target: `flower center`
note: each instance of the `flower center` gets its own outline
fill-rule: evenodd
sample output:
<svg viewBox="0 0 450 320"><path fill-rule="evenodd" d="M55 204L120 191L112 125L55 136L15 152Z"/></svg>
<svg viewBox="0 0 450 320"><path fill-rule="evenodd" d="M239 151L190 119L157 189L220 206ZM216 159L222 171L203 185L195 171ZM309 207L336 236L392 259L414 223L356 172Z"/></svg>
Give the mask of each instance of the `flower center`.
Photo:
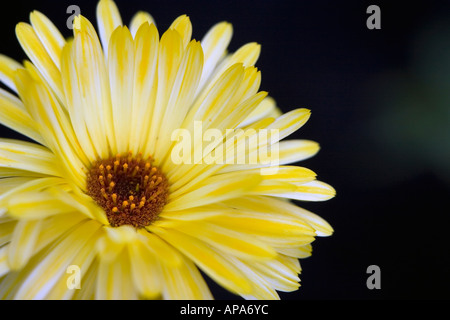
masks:
<svg viewBox="0 0 450 320"><path fill-rule="evenodd" d="M167 201L168 195L168 182L165 176L157 167L152 165L153 160L150 156L147 160L142 159L141 153L134 158L130 151L127 155L123 156L119 154L115 157L104 160L99 160L94 163L87 175L87 194L90 196L105 210L108 220L113 227L118 227L122 225L131 225L138 229L149 225L158 218L158 215L162 210Z"/></svg>

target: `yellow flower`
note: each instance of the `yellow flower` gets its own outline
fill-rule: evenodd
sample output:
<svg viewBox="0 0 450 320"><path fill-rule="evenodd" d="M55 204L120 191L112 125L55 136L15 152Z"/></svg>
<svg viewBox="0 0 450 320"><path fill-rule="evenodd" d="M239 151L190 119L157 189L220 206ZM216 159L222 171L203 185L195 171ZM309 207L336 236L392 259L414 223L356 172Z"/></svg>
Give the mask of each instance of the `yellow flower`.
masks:
<svg viewBox="0 0 450 320"><path fill-rule="evenodd" d="M316 215L291 203L288 199L319 201L334 197L335 191L331 186L316 180L316 175L310 169L285 165L313 156L319 148L317 143L307 140L281 140L301 127L309 118L310 110L298 109L282 115L266 92L259 92L260 73L254 66L261 49L257 43L249 43L230 55L226 50L232 35L232 26L225 22L213 26L200 42L191 39L192 27L188 16L180 16L160 38L151 15L141 12L135 15L128 29L123 24L116 5L111 0L101 0L97 6L98 34L86 18L79 16L74 20L74 37L66 40L44 14L35 11L30 14L31 24L19 23L15 33L30 60L22 64L0 55L0 79L14 94L0 88L0 122L37 142L0 139L0 296L4 299L120 299L149 298L178 299L210 299L212 295L198 269L228 290L245 298L276 299L279 291L293 291L299 287L300 258L309 257L314 236L329 236L333 231L329 224ZM235 147L248 156L258 154L258 162L233 162L242 154L232 153ZM277 153L276 162L263 162L259 152L268 148ZM198 125L212 137L196 134ZM258 138L257 143L244 145L251 137ZM276 133L275 138L262 134L270 131ZM184 161L176 163L181 151ZM186 152L192 152L193 157L186 157ZM262 169L277 169L263 173Z"/></svg>

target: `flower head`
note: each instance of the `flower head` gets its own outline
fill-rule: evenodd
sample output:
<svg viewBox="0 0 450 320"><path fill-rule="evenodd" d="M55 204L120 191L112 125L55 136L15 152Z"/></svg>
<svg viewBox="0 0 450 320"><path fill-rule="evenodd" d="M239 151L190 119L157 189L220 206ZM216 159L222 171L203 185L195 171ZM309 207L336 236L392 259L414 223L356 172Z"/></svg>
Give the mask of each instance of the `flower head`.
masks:
<svg viewBox="0 0 450 320"><path fill-rule="evenodd" d="M232 26L225 22L214 25L201 41L191 40L192 26L188 16L181 16L160 36L151 15L141 12L135 15L129 27L124 26L114 1L101 0L97 6L98 32L84 16L75 17L73 38L66 40L48 18L35 10L30 16L31 24L19 23L16 29L18 39L30 60L22 64L0 55L0 79L11 91L0 89L0 122L36 142L29 142L7 139L0 139L0 297L8 299L131 299L135 298L206 299L213 297L198 269L229 291L246 298L269 299L278 298L277 291L293 291L299 287L300 258L310 256L313 238L332 234L332 228L320 217L291 203L288 199L315 201L327 200L335 195L333 187L317 180L314 172L302 167L286 165L313 156L319 148L317 143L307 140L282 140L303 125L309 119L309 110L297 109L282 115L266 92L259 92L260 73L254 65L259 55L260 45L251 42L231 54L226 51L232 35ZM69 283L67 269L75 265L81 273L82 285L74 289Z"/></svg>

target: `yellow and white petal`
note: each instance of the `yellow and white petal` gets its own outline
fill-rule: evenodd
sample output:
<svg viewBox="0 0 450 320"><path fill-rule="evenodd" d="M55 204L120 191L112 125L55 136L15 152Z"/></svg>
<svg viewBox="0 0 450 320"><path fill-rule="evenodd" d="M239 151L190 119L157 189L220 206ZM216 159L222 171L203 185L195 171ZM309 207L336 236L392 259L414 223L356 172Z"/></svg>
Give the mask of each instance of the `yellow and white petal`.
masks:
<svg viewBox="0 0 450 320"><path fill-rule="evenodd" d="M133 16L133 17L130 23L129 28L134 39L135 37L137 32L142 25L146 23L150 24L157 25L156 24L153 18L148 12L140 11Z"/></svg>
<svg viewBox="0 0 450 320"><path fill-rule="evenodd" d="M299 282L300 282L298 275L301 271L298 259L281 255L279 255L276 260L272 260L265 262L257 262L253 264L254 270L277 290L282 291L288 292L297 290L300 286Z"/></svg>
<svg viewBox="0 0 450 320"><path fill-rule="evenodd" d="M194 238L174 230L168 230L151 225L147 228L178 249L189 258L207 274L218 283L232 292L236 293L247 294L252 291L251 283L240 270L230 263L220 254L211 248L210 246L203 242Z"/></svg>
<svg viewBox="0 0 450 320"><path fill-rule="evenodd" d="M29 221L21 220L16 225L13 233L11 241L8 246L8 265L11 270L18 270L22 268L28 261L34 253L34 249L36 240L40 231L42 221L40 220Z"/></svg>
<svg viewBox="0 0 450 320"><path fill-rule="evenodd" d="M276 214L289 217L290 216L300 220L312 227L318 236L328 236L333 233L333 229L324 219L313 213L281 198L261 196L248 196L241 198L235 199L232 201L226 201L224 204L229 207L234 207L241 211L259 212L264 213Z"/></svg>
<svg viewBox="0 0 450 320"><path fill-rule="evenodd" d="M4 216L0 221L0 247L9 242L10 242L13 235L14 229L17 223L17 220L12 219L6 220Z"/></svg>
<svg viewBox="0 0 450 320"><path fill-rule="evenodd" d="M30 171L46 175L61 176L61 172L60 168L55 167L56 159L55 155L46 148L37 144L18 140L6 139L2 138L0 141L0 167Z"/></svg>
<svg viewBox="0 0 450 320"><path fill-rule="evenodd" d="M97 22L101 41L106 58L107 57L110 38L115 29L119 26L122 26L122 20L118 9L114 1L110 0L100 0L97 6L96 14L97 18Z"/></svg>
<svg viewBox="0 0 450 320"><path fill-rule="evenodd" d="M101 225L93 219L79 225L59 241L50 246L45 252L40 253L24 268L19 272L21 280L21 284L13 288L12 292L14 299L22 299L26 300L33 299L44 299L50 290L66 271L67 267L72 263L73 259L88 242L93 240Z"/></svg>
<svg viewBox="0 0 450 320"><path fill-rule="evenodd" d="M191 40L192 32L192 25L188 16L186 15L182 15L175 19L169 28L170 29L176 30L181 36L183 41L183 47L185 48Z"/></svg>
<svg viewBox="0 0 450 320"><path fill-rule="evenodd" d="M161 268L156 256L149 253L142 243L138 242L128 246L128 251L131 264L131 272L134 285L142 296L147 299L157 298L162 293L162 285L161 281L162 277L162 273Z"/></svg>
<svg viewBox="0 0 450 320"><path fill-rule="evenodd" d="M235 108L231 110L225 110L216 117L213 122L212 127L217 128L223 132L226 132L227 129L235 129L236 125L245 119L263 99L267 96L267 92L261 91L243 100L239 100L239 104L233 106L233 102L230 102L230 106ZM246 98L243 95L242 98Z"/></svg>
<svg viewBox="0 0 450 320"><path fill-rule="evenodd" d="M129 257L125 248L120 251L115 260L111 261L106 261L100 260L99 265L95 298L99 300L128 300L137 299L137 291L134 287L133 281L131 277L131 269Z"/></svg>
<svg viewBox="0 0 450 320"><path fill-rule="evenodd" d="M183 262L179 267L175 268L163 266L164 285L163 294L163 298L169 300L211 300L213 297L203 277L200 273L195 265L188 258L183 258Z"/></svg>
<svg viewBox="0 0 450 320"><path fill-rule="evenodd" d="M247 300L279 300L280 298L277 292L273 288L263 277L253 270L251 264L244 262L239 259L234 257L228 256L227 259L245 273L248 278L252 280L253 290L251 294L245 294L241 296Z"/></svg>
<svg viewBox="0 0 450 320"><path fill-rule="evenodd" d="M239 127L244 127L265 118L272 116L276 110L278 110L275 100L272 97L268 96L256 107L246 119L239 124ZM278 116L281 115L280 113Z"/></svg>
<svg viewBox="0 0 450 320"><path fill-rule="evenodd" d="M184 50L183 45L183 41L179 33L176 30L170 29L163 34L159 43L158 64L157 76L158 80L156 95L156 100L154 105L147 144L144 154L155 154L156 147L154 142L158 140L162 118L164 117L166 108L171 95L173 85L177 76L180 63L182 60Z"/></svg>
<svg viewBox="0 0 450 320"><path fill-rule="evenodd" d="M60 59L62 50L65 44L65 39L56 27L45 15L38 11L33 11L30 15L30 21L33 28L36 34L45 48L50 57L58 69L60 68Z"/></svg>
<svg viewBox="0 0 450 320"><path fill-rule="evenodd" d="M108 63L108 71L110 83L110 89L112 112L114 132L117 148L117 152L121 153L129 151L129 146L131 127L132 124L131 119L133 111L129 109L133 106L134 64L134 42L131 34L127 27L118 27L111 35L109 46Z"/></svg>
<svg viewBox="0 0 450 320"><path fill-rule="evenodd" d="M215 68L219 62L224 56L226 54L226 50L231 40L233 32L233 29L231 24L227 22L222 22L213 26L207 33L204 37L201 42L202 46L205 56L205 63L203 72L199 87L198 87L196 95L203 89L206 83L209 79Z"/></svg>
<svg viewBox="0 0 450 320"><path fill-rule="evenodd" d="M63 81L67 107L69 112L72 125L85 152L91 161L98 156L105 157L109 154L109 146L114 147L115 143L111 113L111 100L106 66L98 37L93 27L86 18L80 16L76 18L80 27L75 31L74 41L65 46L62 55L62 63L61 72L63 76Z"/></svg>
<svg viewBox="0 0 450 320"><path fill-rule="evenodd" d="M38 219L42 219L54 215L73 212L77 209L61 200L61 199L67 192L53 187L42 191L33 191L16 193L10 196L7 202L8 214L13 217L21 220L32 221Z"/></svg>
<svg viewBox="0 0 450 320"><path fill-rule="evenodd" d="M265 194L268 195L282 197L290 199L300 200L305 201L325 201L330 199L334 197L336 193L335 189L328 184L320 181L315 180L310 182L299 184L294 192L281 193L275 194L276 193Z"/></svg>
<svg viewBox="0 0 450 320"><path fill-rule="evenodd" d="M4 55L0 54L0 82L4 83L5 85L15 92L17 92L17 90L14 81L14 76L15 72L17 69L22 68L22 65L16 61Z"/></svg>
<svg viewBox="0 0 450 320"><path fill-rule="evenodd" d="M283 141L280 141L278 151L279 149L279 159L280 165L292 163L305 160L316 155L320 148L319 143L309 140L287 140Z"/></svg>
<svg viewBox="0 0 450 320"><path fill-rule="evenodd" d="M308 120L311 114L310 110L303 108L299 108L301 109L296 109L286 113L279 117L271 124L265 129L269 130L274 129L278 131L279 140L283 140L282 139L296 131L304 125Z"/></svg>
<svg viewBox="0 0 450 320"><path fill-rule="evenodd" d="M318 143L310 140L283 140L265 149L259 148L251 153L249 153L249 158L258 156L258 161L254 164L238 164L231 166L225 166L217 173L222 173L245 170L251 170L255 168L266 168L275 165L281 166L305 160L315 155L319 151L320 147ZM271 156L266 159L260 157L265 153L264 152ZM274 172L278 172L276 168L274 169L267 169L269 173ZM273 158L271 153L267 153L266 150L275 152Z"/></svg>
<svg viewBox="0 0 450 320"><path fill-rule="evenodd" d="M152 116L156 97L157 83L158 54L159 42L159 35L155 25L145 23L140 26L134 37L135 51L135 57L133 95L133 104L130 111L132 114L132 123L130 133L130 150L137 152L144 152L146 147L149 128L148 124Z"/></svg>
<svg viewBox="0 0 450 320"><path fill-rule="evenodd" d="M309 211L282 199L262 197L247 197L247 204L251 205L252 201L256 206L263 201L265 204L265 210L276 212L282 214L286 214L294 216L302 220L310 225L315 231L318 236L330 236L333 232L333 228L324 219L317 215Z"/></svg>
<svg viewBox="0 0 450 320"><path fill-rule="evenodd" d="M290 257L297 258L306 258L310 256L312 252L312 248L311 244L308 244L303 246L297 247L291 247L275 248L279 253Z"/></svg>
<svg viewBox="0 0 450 320"><path fill-rule="evenodd" d="M83 221L87 220L86 216L80 213L76 212L70 212L68 213L63 213L55 215L48 217L42 221L41 230L36 241L35 247L35 251L38 252L51 243L58 240L62 236L68 231Z"/></svg>
<svg viewBox="0 0 450 320"><path fill-rule="evenodd" d="M168 219L188 221L198 221L209 218L209 217L214 216L220 215L223 211L224 207L218 204L214 204L198 207L176 211L163 211L158 215L162 219Z"/></svg>
<svg viewBox="0 0 450 320"><path fill-rule="evenodd" d="M0 179L0 189L1 193L0 198L0 207L6 207L7 203L11 196L15 195L19 195L23 192L30 192L35 191L37 192L48 188L55 187L62 185L67 185L67 182L63 179L55 177L43 177L37 178L24 176L26 177L11 177Z"/></svg>
<svg viewBox="0 0 450 320"><path fill-rule="evenodd" d="M96 283L98 274L98 258L96 258L91 264L87 270L83 272L83 281L80 290L71 290L75 291L72 300L95 300Z"/></svg>
<svg viewBox="0 0 450 320"><path fill-rule="evenodd" d="M259 212L245 211L238 207L240 209L231 210L219 216L212 217L207 220L210 222L235 231L254 236L270 245L274 247L282 247L295 245L300 246L311 243L314 239L315 235L314 229L306 223L301 220L286 216L281 216L275 213L266 213L263 208ZM264 202L262 202L260 207L264 207Z"/></svg>
<svg viewBox="0 0 450 320"><path fill-rule="evenodd" d="M192 129L194 125L194 121L202 121L206 123L213 119L227 107L229 102L238 90L244 77L245 69L242 64L238 64L233 65L220 75L203 93L199 95L186 118L182 127L185 128Z"/></svg>
<svg viewBox="0 0 450 320"><path fill-rule="evenodd" d="M172 89L162 120L156 144L156 149L155 158L163 159L167 156L168 151L172 143L171 138L173 132L181 126L194 100L194 95L201 76L203 65L203 53L200 43L194 40L190 42L185 51L174 83Z"/></svg>
<svg viewBox="0 0 450 320"><path fill-rule="evenodd" d="M46 300L65 300L72 299L76 291L80 290L84 286L89 285L85 275L86 272L90 267L96 257L95 247L96 241L95 235L76 255L74 255L72 260L66 269L64 275L63 273L45 297ZM80 272L78 280L80 281L77 287L75 272ZM75 277L72 281L72 277Z"/></svg>
<svg viewBox="0 0 450 320"><path fill-rule="evenodd" d="M40 40L33 27L26 23L19 23L16 27L16 35L22 47L27 55L42 75L60 101L64 101L64 97L60 71L45 47Z"/></svg>
<svg viewBox="0 0 450 320"><path fill-rule="evenodd" d="M169 195L169 203L165 206L165 210L170 211L176 211L204 205L242 196L249 193L253 189L261 182L261 175L250 175L244 176L231 173L230 174L216 175L203 180L202 182L196 185L194 190L190 190L186 187L178 190L177 196Z"/></svg>
<svg viewBox="0 0 450 320"><path fill-rule="evenodd" d="M140 242L150 251L149 254L152 255L157 256L159 261L163 264L169 267L178 267L182 262L182 257L180 253L173 247L159 237L145 230L141 230L137 231L141 234Z"/></svg>
<svg viewBox="0 0 450 320"><path fill-rule="evenodd" d="M277 255L275 250L270 246L256 238L241 232L237 232L230 228L225 228L220 225L203 221L162 221L156 224L160 227L174 229L190 236L198 239L221 251L226 255L232 255L247 260L251 261L272 259Z"/></svg>
<svg viewBox="0 0 450 320"><path fill-rule="evenodd" d="M8 246L6 245L1 247L0 248L0 278L2 277L10 271L10 269L7 261L8 257Z"/></svg>
<svg viewBox="0 0 450 320"><path fill-rule="evenodd" d="M208 82L205 86L204 90L208 91L215 82L216 80L220 78L223 73L229 68L235 64L241 64L246 67L254 66L260 55L261 47L259 44L253 42L245 45L241 47L234 53L229 55L223 59L220 63L214 70Z"/></svg>
<svg viewBox="0 0 450 320"><path fill-rule="evenodd" d="M41 135L39 131L39 127L35 120L30 116L22 102L16 97L4 90L0 88L0 123L34 140L39 143L44 144L44 140Z"/></svg>
<svg viewBox="0 0 450 320"><path fill-rule="evenodd" d="M65 173L73 179L81 187L84 182L84 173L82 170L87 163L85 151L81 149L67 115L57 100L49 90L41 78L38 72L31 64L27 64L27 70L17 70L16 75L16 85L21 98L31 115L39 125L39 130L43 137L47 145L58 157L64 164L63 168Z"/></svg>

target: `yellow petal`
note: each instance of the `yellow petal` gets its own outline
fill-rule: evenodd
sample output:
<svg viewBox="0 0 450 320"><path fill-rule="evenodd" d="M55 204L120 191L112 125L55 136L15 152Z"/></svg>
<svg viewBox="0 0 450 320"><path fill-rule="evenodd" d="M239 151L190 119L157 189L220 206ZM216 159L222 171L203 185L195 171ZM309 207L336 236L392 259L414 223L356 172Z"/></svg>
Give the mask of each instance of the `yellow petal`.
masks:
<svg viewBox="0 0 450 320"><path fill-rule="evenodd" d="M24 23L19 23L16 27L16 35L22 47L30 59L45 79L60 101L64 101L64 98L60 71L54 62L31 25Z"/></svg>
<svg viewBox="0 0 450 320"><path fill-rule="evenodd" d="M18 219L29 220L42 219L53 215L71 212L74 212L76 209L60 200L61 195L66 192L53 187L42 191L33 191L16 193L10 197L7 203L7 207L10 215Z"/></svg>
<svg viewBox="0 0 450 320"><path fill-rule="evenodd" d="M148 229L158 235L178 249L189 258L214 280L224 287L232 292L239 293L250 293L252 289L250 283L240 271L233 265L224 259L221 254L218 253L201 241L173 230L167 230L150 225Z"/></svg>
<svg viewBox="0 0 450 320"><path fill-rule="evenodd" d="M312 250L312 246L309 244L306 245L298 247L291 247L275 248L278 252L287 256L293 257L296 258L305 258L311 256Z"/></svg>
<svg viewBox="0 0 450 320"><path fill-rule="evenodd" d="M279 154L280 164L285 164L292 163L305 160L315 155L319 151L320 147L318 143L313 141L307 140L288 140L279 142Z"/></svg>
<svg viewBox="0 0 450 320"><path fill-rule="evenodd" d="M66 272L62 275L60 277L51 290L50 289L45 299L48 300L63 300L72 299L75 293L80 290L85 286L89 286L89 279L87 279L86 274L94 260L96 256L96 253L94 249L95 245L95 237L84 246L81 249L77 254L73 256L70 266L75 267L73 270L68 267L66 268ZM70 288L69 284L74 284L69 277L75 276L74 272L80 271L80 279L79 287ZM93 279L91 281L96 282Z"/></svg>
<svg viewBox="0 0 450 320"><path fill-rule="evenodd" d="M112 122L111 99L106 66L98 37L93 27L86 18L79 16L77 19L79 27L75 32L74 42L65 46L62 55L62 61L61 72L63 76L63 81L67 107L72 125L83 150L91 161L98 157L107 157L110 151L109 146L114 150L115 146L114 132Z"/></svg>
<svg viewBox="0 0 450 320"><path fill-rule="evenodd" d="M300 287L298 273L300 272L300 268L297 259L281 255L279 255L276 260L272 260L263 262L257 262L253 264L254 270L277 290L282 291L288 292L297 290Z"/></svg>
<svg viewBox="0 0 450 320"><path fill-rule="evenodd" d="M56 158L48 149L37 144L17 140L7 139L0 139L0 167L5 167L30 171L42 174L50 175L61 176L60 168L55 167Z"/></svg>
<svg viewBox="0 0 450 320"><path fill-rule="evenodd" d="M194 95L199 82L203 66L203 53L199 42L195 41L190 42L185 51L169 98L160 127L159 138L156 143L155 158L164 159L172 143L170 134L181 126L194 100Z"/></svg>
<svg viewBox="0 0 450 320"><path fill-rule="evenodd" d="M22 67L22 65L16 61L4 55L0 54L0 81L15 92L17 92L17 90L14 81L14 75L16 70Z"/></svg>
<svg viewBox="0 0 450 320"><path fill-rule="evenodd" d="M286 113L279 117L271 124L265 129L269 130L274 129L279 130L279 140L281 140L287 136L294 132L304 125L308 120L311 114L310 110L303 108L299 109L296 109Z"/></svg>
<svg viewBox="0 0 450 320"><path fill-rule="evenodd" d="M132 278L130 262L126 249L123 249L114 261L100 261L98 272L96 292L96 299L103 300L129 300L137 298L137 291L135 290Z"/></svg>
<svg viewBox="0 0 450 320"><path fill-rule="evenodd" d="M315 231L318 236L328 236L333 233L333 229L324 219L317 215L305 209L299 207L289 202L274 198L265 198L264 200L260 198L255 198L255 201L258 202L264 201L266 205L267 210L276 210L281 213L288 214L299 218L307 223L313 227Z"/></svg>
<svg viewBox="0 0 450 320"><path fill-rule="evenodd" d="M60 58L62 50L65 44L65 39L59 31L51 21L43 14L37 11L33 11L30 15L30 21L35 31L41 42L57 68L60 68Z"/></svg>
<svg viewBox="0 0 450 320"><path fill-rule="evenodd" d="M47 218L42 221L41 231L38 236L36 240L35 251L38 252L46 246L54 241L61 236L70 229L74 227L83 221L88 221L85 215L75 212L65 213L55 215Z"/></svg>
<svg viewBox="0 0 450 320"><path fill-rule="evenodd" d="M156 255L148 254L148 250L140 243L136 243L128 246L128 250L131 264L131 272L134 285L143 297L148 299L157 298L160 294L162 290L162 282L161 284L162 273Z"/></svg>
<svg viewBox="0 0 450 320"><path fill-rule="evenodd" d="M138 30L143 24L148 23L149 25L154 24L155 26L155 22L153 18L148 12L140 11L133 16L133 17L129 25L130 31L134 39Z"/></svg>
<svg viewBox="0 0 450 320"><path fill-rule="evenodd" d="M12 219L8 220L6 220L4 216L0 221L0 247L9 242L10 242L13 234L14 229L17 223L17 221Z"/></svg>
<svg viewBox="0 0 450 320"><path fill-rule="evenodd" d="M222 215L209 218L208 221L226 228L247 234L257 236L258 238L275 247L282 247L294 245L300 246L311 243L314 239L315 233L313 228L301 220L293 217L283 216L275 213L266 213L264 209L257 211L253 211L245 210L239 203L234 210L225 211ZM259 206L264 207L264 202L261 201Z"/></svg>
<svg viewBox="0 0 450 320"><path fill-rule="evenodd" d="M129 110L133 103L134 67L134 44L131 33L126 27L118 27L111 35L109 46L108 65L109 74L112 111L114 132L117 146L117 152L120 153L129 151L131 119L132 111Z"/></svg>
<svg viewBox="0 0 450 320"><path fill-rule="evenodd" d="M318 236L327 236L333 234L333 229L324 219L313 213L287 201L278 198L261 196L248 196L250 197L240 198L226 203L226 205L237 208L242 211L251 211L269 214L269 213L281 216L294 217L302 221L312 227Z"/></svg>
<svg viewBox="0 0 450 320"><path fill-rule="evenodd" d="M7 245L5 246L0 247L0 277L2 277L10 271L7 260L8 254L8 247Z"/></svg>
<svg viewBox="0 0 450 320"><path fill-rule="evenodd" d="M185 258L178 268L163 267L164 285L163 298L169 300L209 300L213 299L210 291L203 277L200 273L195 265L189 259Z"/></svg>
<svg viewBox="0 0 450 320"><path fill-rule="evenodd" d="M182 258L179 252L173 247L167 243L159 237L147 231L141 230L137 231L143 236L139 239L145 247L151 252L148 253L153 255L158 256L158 260L169 267L178 267L182 262Z"/></svg>
<svg viewBox="0 0 450 320"><path fill-rule="evenodd" d="M66 268L70 265L73 259L88 242L94 240L96 234L101 226L99 223L93 220L89 220L72 230L66 237L55 243L44 252L40 254L40 259L34 259L33 263L20 271L21 284L14 286L15 290L14 299L43 299L48 293L59 279L66 272Z"/></svg>
<svg viewBox="0 0 450 320"><path fill-rule="evenodd" d="M135 57L133 97L133 105L130 111L132 114L132 129L130 133L130 149L137 153L145 151L149 129L148 123L152 116L156 97L157 83L157 79L159 36L158 31L155 26L144 23L138 30L134 38L135 46Z"/></svg>
<svg viewBox="0 0 450 320"><path fill-rule="evenodd" d="M79 290L71 290L75 291L72 300L95 300L96 283L98 274L98 267L99 263L97 258L91 264L87 270L83 272L83 284Z"/></svg>
<svg viewBox="0 0 450 320"><path fill-rule="evenodd" d="M32 65L28 63L27 70L17 70L16 77L16 85L22 100L27 107L29 112L39 125L39 130L45 140L46 144L53 152L59 156L58 160L64 164L60 169L64 170L64 174L70 177L80 186L84 185L85 178L82 169L87 162L85 151L81 147L78 142L67 114L62 108L56 97L51 93Z"/></svg>
<svg viewBox="0 0 450 320"><path fill-rule="evenodd" d="M281 197L298 200L307 201L325 201L330 199L334 197L336 193L335 189L329 185L325 183L320 181L315 180L310 182L299 184L294 192L289 192L275 195Z"/></svg>
<svg viewBox="0 0 450 320"><path fill-rule="evenodd" d="M232 66L236 64L241 64L245 67L249 67L254 66L259 57L261 48L259 44L253 42L245 45L240 48L234 53L229 55L222 60L212 73L208 82L205 86L204 90L208 92L217 79L219 79L224 72Z"/></svg>
<svg viewBox="0 0 450 320"><path fill-rule="evenodd" d="M186 209L178 211L163 211L158 215L162 219L166 219L183 220L196 221L200 220L205 219L212 216L220 215L223 210L223 206L215 204L211 204L205 206Z"/></svg>
<svg viewBox="0 0 450 320"><path fill-rule="evenodd" d="M270 116L273 112L273 110L277 109L275 101L273 98L268 96L250 113L244 121L239 124L239 127L244 127L262 119Z"/></svg>
<svg viewBox="0 0 450 320"><path fill-rule="evenodd" d="M10 243L8 247L8 264L11 270L17 270L23 267L28 261L34 253L35 242L40 231L41 225L42 220L35 220L33 221L19 221L16 226Z"/></svg>
<svg viewBox="0 0 450 320"><path fill-rule="evenodd" d="M188 16L187 15L184 15L180 16L174 21L173 22L169 28L172 29L176 30L181 36L183 40L183 47L186 47L191 40L192 32L192 25Z"/></svg>
<svg viewBox="0 0 450 320"><path fill-rule="evenodd" d="M247 194L261 182L261 175L251 175L243 176L232 173L230 174L217 175L206 179L197 185L196 185L194 190L184 189L185 193L175 198L170 195L169 198L169 203L165 206L165 210L170 211L175 211L222 201L228 199L235 198Z"/></svg>
<svg viewBox="0 0 450 320"><path fill-rule="evenodd" d="M183 43L180 35L176 30L170 29L163 34L159 43L158 64L158 68L157 72L158 80L156 100L154 106L148 139L147 147L144 153L147 154L155 154L156 147L153 141L157 141L160 129L162 117L164 116L167 105L171 95L172 90L178 71L179 66L183 56Z"/></svg>
<svg viewBox="0 0 450 320"><path fill-rule="evenodd" d="M201 42L202 46L205 56L205 62L204 69L197 94L204 87L206 82L209 80L212 73L219 61L225 54L232 37L233 31L232 25L227 22L222 22L213 26L207 33L204 37Z"/></svg>
<svg viewBox="0 0 450 320"><path fill-rule="evenodd" d="M244 262L237 258L233 257L227 257L227 259L237 267L244 273L245 273L246 277L252 281L253 291L249 294L245 294L241 296L247 300L279 300L280 298L278 294L274 289L261 275L254 271L252 267L252 263Z"/></svg>
<svg viewBox="0 0 450 320"><path fill-rule="evenodd" d="M117 27L122 25L122 20L118 9L114 1L110 0L100 0L97 6L96 14L97 16L97 22L101 41L105 55L106 57L108 53L108 47L111 35Z"/></svg>
<svg viewBox="0 0 450 320"><path fill-rule="evenodd" d="M175 229L186 234L203 241L225 253L245 259L254 260L262 260L275 258L276 254L274 249L265 243L253 237L241 232L237 232L230 228L225 228L217 224L209 223L206 221L169 221L171 222L158 224L158 226Z"/></svg>
<svg viewBox="0 0 450 320"><path fill-rule="evenodd" d="M20 100L6 91L0 88L0 123L44 145L44 140L39 132L38 125L34 119L30 115L25 108Z"/></svg>

